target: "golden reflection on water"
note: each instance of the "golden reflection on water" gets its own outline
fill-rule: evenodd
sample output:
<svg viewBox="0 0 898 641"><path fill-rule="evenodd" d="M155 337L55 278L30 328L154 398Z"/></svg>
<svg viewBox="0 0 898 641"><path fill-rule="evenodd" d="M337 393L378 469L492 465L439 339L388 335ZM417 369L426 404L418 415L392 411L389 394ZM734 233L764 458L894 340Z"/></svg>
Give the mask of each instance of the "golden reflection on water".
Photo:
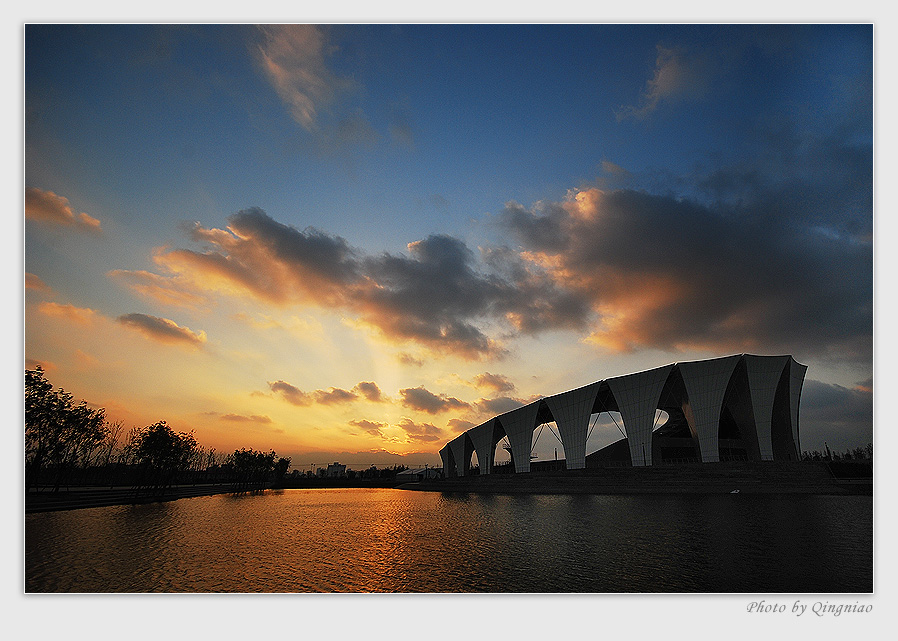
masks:
<svg viewBox="0 0 898 641"><path fill-rule="evenodd" d="M223 495L136 506L122 506L26 515L26 592L760 592L860 592L872 590L872 501L870 497L590 496L458 495L385 489L274 490L259 494Z"/></svg>

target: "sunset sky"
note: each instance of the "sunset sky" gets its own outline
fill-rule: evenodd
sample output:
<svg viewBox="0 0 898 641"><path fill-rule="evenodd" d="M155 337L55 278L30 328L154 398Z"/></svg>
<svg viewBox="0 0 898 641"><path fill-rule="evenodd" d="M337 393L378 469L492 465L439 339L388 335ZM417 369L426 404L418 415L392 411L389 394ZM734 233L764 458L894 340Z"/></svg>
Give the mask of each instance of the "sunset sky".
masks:
<svg viewBox="0 0 898 641"><path fill-rule="evenodd" d="M801 448L845 450L873 441L873 29L871 25L332 25L30 25L25 28L25 368L42 365L50 382L99 407L129 428L162 420L222 453L246 446L292 457L295 468L338 461L352 467L439 464L438 449L463 430L527 402L609 377L675 362L740 353L790 354L809 367L801 404ZM588 454L621 437L605 414L587 444ZM535 450L541 460L564 452L552 433L542 433Z"/></svg>

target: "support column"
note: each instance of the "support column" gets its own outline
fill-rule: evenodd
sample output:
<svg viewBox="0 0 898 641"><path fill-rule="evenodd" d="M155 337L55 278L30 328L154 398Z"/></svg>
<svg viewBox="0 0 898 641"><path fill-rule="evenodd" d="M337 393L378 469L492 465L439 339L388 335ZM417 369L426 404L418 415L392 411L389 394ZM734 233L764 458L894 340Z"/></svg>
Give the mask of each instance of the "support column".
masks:
<svg viewBox="0 0 898 641"><path fill-rule="evenodd" d="M719 462L719 427L724 395L733 372L741 356L735 355L728 357L708 360L678 363L677 366L682 376L686 389L691 412L684 412L698 439L702 462Z"/></svg>
<svg viewBox="0 0 898 641"><path fill-rule="evenodd" d="M451 457L449 445L447 443L439 452L442 461L444 478L448 478L454 474L454 462Z"/></svg>
<svg viewBox="0 0 898 641"><path fill-rule="evenodd" d="M478 457L480 475L491 474L494 463L495 453L495 448L501 437L500 435L497 439L495 427L496 419L490 419L489 421L467 431Z"/></svg>
<svg viewBox="0 0 898 641"><path fill-rule="evenodd" d="M535 422L539 406L539 400L530 404L502 415L498 419L509 440L515 464L515 473L530 471L530 456L532 448L532 435L536 426Z"/></svg>
<svg viewBox="0 0 898 641"><path fill-rule="evenodd" d="M624 423L633 466L652 466L652 431L655 419L655 411L658 407L661 392L673 367L672 364L663 367L610 379L607 382L616 401Z"/></svg>
<svg viewBox="0 0 898 641"><path fill-rule="evenodd" d="M467 475L470 469L470 465L473 448L471 441L467 434L463 433L458 437L448 443L455 461L455 466L459 477Z"/></svg>
<svg viewBox="0 0 898 641"><path fill-rule="evenodd" d="M793 440L800 461L801 451L799 437L799 411L800 397L803 384L808 366L799 363L790 357L790 403L791 425Z"/></svg>
<svg viewBox="0 0 898 641"><path fill-rule="evenodd" d="M779 381L788 362L789 356L759 356L744 354L748 377L750 394L761 460L766 461L774 460L771 430L774 399Z"/></svg>
<svg viewBox="0 0 898 641"><path fill-rule="evenodd" d="M586 443L590 416L601 382L597 382L589 385L544 399L547 404L558 427L564 448L566 469L585 469Z"/></svg>

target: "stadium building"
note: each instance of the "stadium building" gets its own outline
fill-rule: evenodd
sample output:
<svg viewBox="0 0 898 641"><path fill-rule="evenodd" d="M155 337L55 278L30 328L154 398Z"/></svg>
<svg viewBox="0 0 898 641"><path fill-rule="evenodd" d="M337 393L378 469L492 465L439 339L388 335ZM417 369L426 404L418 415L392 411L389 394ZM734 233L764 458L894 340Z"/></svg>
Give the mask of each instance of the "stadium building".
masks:
<svg viewBox="0 0 898 641"><path fill-rule="evenodd" d="M799 461L800 444L798 427L800 394L807 368L788 356L762 356L744 354L706 360L675 363L637 373L601 380L579 388L542 399L490 419L453 439L440 450L445 478L470 476L473 453L477 454L479 476L494 473L496 446L505 438L515 473L531 472L532 435L539 426L555 422L565 455L564 466L571 471L605 463L639 467L690 461L707 463L731 460L752 461ZM586 444L591 424L604 412L619 412L622 424L617 424L625 438L586 457ZM655 410L666 412L667 420L658 425L663 415Z"/></svg>

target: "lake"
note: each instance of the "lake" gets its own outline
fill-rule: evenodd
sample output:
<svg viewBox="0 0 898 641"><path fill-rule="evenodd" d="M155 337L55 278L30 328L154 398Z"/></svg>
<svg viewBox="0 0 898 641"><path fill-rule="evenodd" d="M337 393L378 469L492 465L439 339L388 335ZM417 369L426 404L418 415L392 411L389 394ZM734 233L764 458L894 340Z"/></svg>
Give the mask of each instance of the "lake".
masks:
<svg viewBox="0 0 898 641"><path fill-rule="evenodd" d="M873 500L871 496L751 495L475 495L381 489L296 489L251 494L206 496L161 503L30 514L25 515L25 592L299 592L698 593L865 593L873 591Z"/></svg>

